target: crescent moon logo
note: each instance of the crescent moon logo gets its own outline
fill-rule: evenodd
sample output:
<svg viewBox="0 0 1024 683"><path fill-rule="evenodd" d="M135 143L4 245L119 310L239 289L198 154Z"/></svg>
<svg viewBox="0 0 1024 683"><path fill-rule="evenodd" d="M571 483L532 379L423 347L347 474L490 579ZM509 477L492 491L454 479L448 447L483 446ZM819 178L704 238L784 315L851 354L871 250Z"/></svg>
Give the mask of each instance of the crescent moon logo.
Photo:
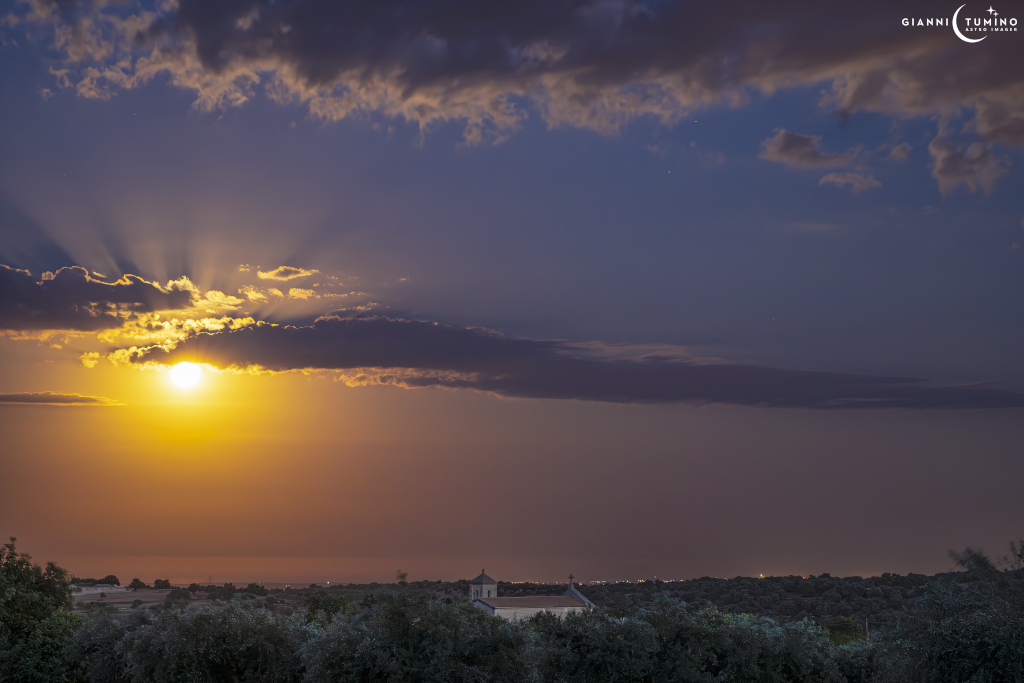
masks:
<svg viewBox="0 0 1024 683"><path fill-rule="evenodd" d="M966 4L962 4L955 12L953 18L953 29L958 38L968 43L976 43L984 40L987 36L977 39L970 39L962 34L957 24L957 16Z"/></svg>

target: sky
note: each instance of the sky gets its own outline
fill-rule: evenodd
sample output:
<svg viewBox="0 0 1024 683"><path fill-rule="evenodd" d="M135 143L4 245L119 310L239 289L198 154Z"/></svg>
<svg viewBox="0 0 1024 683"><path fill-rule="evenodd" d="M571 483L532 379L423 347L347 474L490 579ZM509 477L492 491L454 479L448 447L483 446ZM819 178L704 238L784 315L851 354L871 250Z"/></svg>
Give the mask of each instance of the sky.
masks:
<svg viewBox="0 0 1024 683"><path fill-rule="evenodd" d="M0 530L41 561L54 559L78 575L190 581L371 581L471 578L483 567L499 580L623 580L739 575L929 573L951 569L948 551L974 545L997 555L1024 532L1019 482L1024 480L1024 192L1024 44L1021 3L863 2L469 1L167 0L156 2L8 0L0 6Z"/></svg>

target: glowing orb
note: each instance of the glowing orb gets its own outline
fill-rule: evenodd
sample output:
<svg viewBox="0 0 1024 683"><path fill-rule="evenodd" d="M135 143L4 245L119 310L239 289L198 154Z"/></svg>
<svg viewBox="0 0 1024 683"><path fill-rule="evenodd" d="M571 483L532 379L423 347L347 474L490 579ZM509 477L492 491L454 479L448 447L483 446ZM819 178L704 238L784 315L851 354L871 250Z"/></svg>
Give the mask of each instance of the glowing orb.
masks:
<svg viewBox="0 0 1024 683"><path fill-rule="evenodd" d="M177 386L183 388L190 388L195 386L200 380L202 370L199 365L188 362L182 362L177 364L171 369L170 374L171 381Z"/></svg>

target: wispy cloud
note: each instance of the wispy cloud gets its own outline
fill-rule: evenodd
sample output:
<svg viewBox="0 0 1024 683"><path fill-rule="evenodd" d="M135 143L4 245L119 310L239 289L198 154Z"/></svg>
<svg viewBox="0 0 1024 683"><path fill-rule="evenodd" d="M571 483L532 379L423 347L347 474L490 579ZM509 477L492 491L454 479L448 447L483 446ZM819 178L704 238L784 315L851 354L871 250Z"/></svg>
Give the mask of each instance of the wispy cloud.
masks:
<svg viewBox="0 0 1024 683"><path fill-rule="evenodd" d="M858 173L834 172L825 175L819 181L819 185L831 184L840 187L848 187L852 192L856 194L868 189L881 188L882 184L870 174L866 176Z"/></svg>
<svg viewBox="0 0 1024 683"><path fill-rule="evenodd" d="M905 161L908 157L913 147L908 143L904 142L894 146L886 157L886 160L895 161Z"/></svg>
<svg viewBox="0 0 1024 683"><path fill-rule="evenodd" d="M996 180L1008 171L1008 162L997 157L991 144L973 143L965 147L959 147L940 136L932 140L928 149L933 161L932 174L938 182L943 195L949 193L962 183L975 193L979 188L989 195L993 191Z"/></svg>
<svg viewBox="0 0 1024 683"><path fill-rule="evenodd" d="M257 276L261 279L284 281L307 277L311 275L319 273L321 271L285 266L281 266L272 270L266 272L257 270Z"/></svg>
<svg viewBox="0 0 1024 683"><path fill-rule="evenodd" d="M0 405L29 405L52 406L90 406L103 407L124 405L123 403L104 397L60 393L45 391L47 392L23 393L8 393L0 394Z"/></svg>
<svg viewBox="0 0 1024 683"><path fill-rule="evenodd" d="M850 164L856 157L859 150L855 148L844 152L826 153L820 149L821 136L792 133L779 128L775 134L762 142L762 151L759 158L783 163L790 166L810 168L841 167Z"/></svg>

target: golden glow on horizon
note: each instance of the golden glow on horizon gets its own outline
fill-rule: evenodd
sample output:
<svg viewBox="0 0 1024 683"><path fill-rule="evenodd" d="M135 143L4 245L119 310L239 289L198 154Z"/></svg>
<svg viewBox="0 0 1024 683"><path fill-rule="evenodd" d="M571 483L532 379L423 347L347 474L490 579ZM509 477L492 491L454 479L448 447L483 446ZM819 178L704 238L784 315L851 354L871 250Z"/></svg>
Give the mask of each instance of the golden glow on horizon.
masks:
<svg viewBox="0 0 1024 683"><path fill-rule="evenodd" d="M201 377L202 371L200 366L196 364L188 362L182 362L177 364L171 369L170 374L171 381L180 388L189 389L197 385Z"/></svg>

